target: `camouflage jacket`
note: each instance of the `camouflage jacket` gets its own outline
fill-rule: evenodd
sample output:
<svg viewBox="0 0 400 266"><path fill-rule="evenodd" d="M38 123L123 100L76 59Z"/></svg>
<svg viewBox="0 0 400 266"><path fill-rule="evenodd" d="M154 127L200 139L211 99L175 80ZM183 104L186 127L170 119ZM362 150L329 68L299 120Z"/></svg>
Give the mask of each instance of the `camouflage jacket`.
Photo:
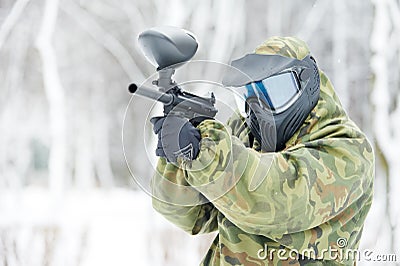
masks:
<svg viewBox="0 0 400 266"><path fill-rule="evenodd" d="M214 120L205 120L198 127L202 135L201 150L197 158L190 164L184 162L178 167L168 163L161 158L158 163L156 174L153 179L153 207L170 221L191 234L219 231L201 265L353 265L357 260L357 254L353 252L358 248L365 218L370 208L373 194L374 159L372 147L363 133L349 118L343 109L330 81L324 73L320 71L321 81L320 98L317 105L300 128L286 144L286 148L280 152L270 153L259 153L257 141L249 148L249 130L240 115L234 115L226 126ZM276 53L301 58L309 51L304 43L294 38L279 38L275 37L262 44L255 52L264 53ZM179 204L190 196L197 198L190 204ZM165 183L177 185L178 189Z"/></svg>

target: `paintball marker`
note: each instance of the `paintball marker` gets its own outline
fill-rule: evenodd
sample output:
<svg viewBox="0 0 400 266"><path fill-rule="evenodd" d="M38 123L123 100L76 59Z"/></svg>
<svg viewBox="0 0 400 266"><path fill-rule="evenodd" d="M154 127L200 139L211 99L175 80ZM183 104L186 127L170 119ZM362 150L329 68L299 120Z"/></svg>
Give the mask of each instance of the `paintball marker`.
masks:
<svg viewBox="0 0 400 266"><path fill-rule="evenodd" d="M201 97L184 91L171 79L174 73L176 68L184 64L194 56L198 47L198 43L191 33L179 28L171 27L155 27L140 33L138 40L139 46L145 56L151 63L157 67L158 79L153 81L152 84L157 86L158 90L138 85L134 83L130 84L128 90L133 93L156 100L164 104L164 116L172 113L190 119L197 117L205 117L214 118L218 110L214 107L215 101L215 97L212 92L209 98Z"/></svg>

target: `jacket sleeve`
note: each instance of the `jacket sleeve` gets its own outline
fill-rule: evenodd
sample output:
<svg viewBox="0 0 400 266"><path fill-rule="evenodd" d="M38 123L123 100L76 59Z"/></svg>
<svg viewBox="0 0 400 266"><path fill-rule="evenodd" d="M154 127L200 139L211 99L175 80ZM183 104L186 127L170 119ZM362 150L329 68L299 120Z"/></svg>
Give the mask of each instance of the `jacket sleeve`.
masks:
<svg viewBox="0 0 400 266"><path fill-rule="evenodd" d="M152 199L153 208L161 214L168 220L188 233L192 235L211 232L217 230L217 217L218 211L212 203L208 202L206 198L197 191L191 188L185 180L183 170L172 164L166 162L165 158L160 158L158 162L157 169L152 181L152 191L153 201Z"/></svg>
<svg viewBox="0 0 400 266"><path fill-rule="evenodd" d="M373 159L372 150L366 138L354 128L354 135L344 125L336 128L330 132L329 127L318 132L325 137L297 144L281 152L273 153L260 153L244 146L243 142L231 134L229 128L215 121L205 120L199 126L202 138L201 150L198 157L192 164L186 166L186 179L190 185L203 193L223 215L242 230L251 234L259 234L274 238L282 235L306 230L319 225L336 217L349 206L353 204L362 197L363 193L371 184ZM348 121L349 128L357 127Z"/></svg>

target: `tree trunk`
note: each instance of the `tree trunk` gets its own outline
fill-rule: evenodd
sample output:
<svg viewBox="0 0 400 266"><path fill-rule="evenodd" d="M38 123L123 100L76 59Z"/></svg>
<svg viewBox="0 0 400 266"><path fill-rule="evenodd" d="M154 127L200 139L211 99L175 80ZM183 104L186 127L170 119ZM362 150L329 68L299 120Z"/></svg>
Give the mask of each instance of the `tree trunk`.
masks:
<svg viewBox="0 0 400 266"><path fill-rule="evenodd" d="M349 80L347 75L348 71L349 65L347 61L347 33L346 29L347 17L347 5L345 0L337 0L333 2L334 10L335 14L334 18L333 33L333 57L334 81L334 85L341 100L343 106L347 109L348 105L349 95L347 85Z"/></svg>
<svg viewBox="0 0 400 266"><path fill-rule="evenodd" d="M386 169L386 218L381 221L387 223L390 229L388 239L391 253L399 249L399 242L396 237L400 236L398 227L399 213L399 205L397 204L398 190L400 186L398 159L400 156L400 149L393 143L399 143L400 133L400 128L398 122L399 106L399 102L393 108L392 101L393 94L397 96L399 92L398 88L394 89L398 91L393 93L393 88L390 86L391 82L391 69L390 61L398 49L398 46L390 43L392 31L393 24L390 15L390 8L387 0L373 0L375 11L375 15L370 45L373 53L371 61L371 68L374 74L375 78L371 100L374 106L373 128L378 151L382 151L379 157L385 161Z"/></svg>
<svg viewBox="0 0 400 266"><path fill-rule="evenodd" d="M66 130L65 101L64 90L61 83L57 67L57 60L55 51L52 42L53 35L56 25L59 0L47 0L45 3L43 16L40 31L36 41L36 45L42 62L42 72L45 91L49 106L49 117L51 141L49 160L49 187L55 195L59 195L63 189L67 170L66 167Z"/></svg>

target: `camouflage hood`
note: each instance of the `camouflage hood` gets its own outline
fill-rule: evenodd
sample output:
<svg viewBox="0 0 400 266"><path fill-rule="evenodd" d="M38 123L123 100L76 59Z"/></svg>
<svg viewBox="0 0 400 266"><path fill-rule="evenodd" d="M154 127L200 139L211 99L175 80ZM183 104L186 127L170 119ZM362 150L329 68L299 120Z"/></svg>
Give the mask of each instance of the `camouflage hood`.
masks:
<svg viewBox="0 0 400 266"><path fill-rule="evenodd" d="M190 164L183 163L179 168L168 163L164 159L160 159L153 181L153 188L156 195L164 194L169 202L153 199L153 207L172 222L191 234L210 232L218 230L218 234L203 261L203 265L282 265L286 263L293 265L321 265L329 261L334 265L353 265L355 258L347 256L333 256L328 252L334 250L344 252L358 248L365 218L371 205L373 188L374 162L373 152L370 144L363 133L348 117L335 93L331 83L324 73L320 71L321 81L321 91L318 103L301 127L286 144L286 148L280 152L270 153L261 153L256 151L257 141L249 148L249 130L240 115L236 114L228 122L227 127L215 120L205 120L198 127L202 137L201 150L197 159ZM255 49L257 53L275 53L300 59L309 53L308 47L300 40L291 37L285 38L273 37ZM182 206L170 203L175 198L181 197L182 192L173 190L164 186L166 180L170 182L193 188L200 193L198 198L210 200L194 206Z"/></svg>
<svg viewBox="0 0 400 266"><path fill-rule="evenodd" d="M333 119L338 119L337 123L340 123L349 120L349 119L340 102L328 78L324 72L320 71L321 85L321 94L318 103L301 127L286 144L287 149L288 148L297 144L324 137L324 131L321 132L322 128L331 124ZM311 52L305 42L295 37L272 37L260 45L255 49L255 53L260 54L278 54L283 56L295 58L301 60Z"/></svg>

